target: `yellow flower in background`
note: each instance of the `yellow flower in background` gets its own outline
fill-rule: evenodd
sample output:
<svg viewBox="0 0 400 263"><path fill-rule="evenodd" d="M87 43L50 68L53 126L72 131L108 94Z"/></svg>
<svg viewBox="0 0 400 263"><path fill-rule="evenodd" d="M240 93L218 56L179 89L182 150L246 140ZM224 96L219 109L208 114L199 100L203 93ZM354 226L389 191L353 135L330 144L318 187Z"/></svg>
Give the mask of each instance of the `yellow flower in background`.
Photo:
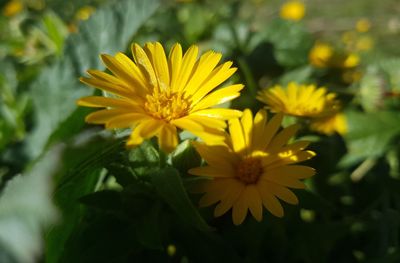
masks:
<svg viewBox="0 0 400 263"><path fill-rule="evenodd" d="M359 19L356 23L356 30L361 33L368 32L370 30L371 26L371 24L369 20L364 18L363 19Z"/></svg>
<svg viewBox="0 0 400 263"><path fill-rule="evenodd" d="M94 7L90 6L84 6L80 8L79 8L75 14L75 19L80 20L88 20L93 13L94 13L95 9Z"/></svg>
<svg viewBox="0 0 400 263"><path fill-rule="evenodd" d="M314 85L300 85L294 82L290 82L285 90L279 85L259 91L257 98L260 101L266 104L269 109L274 112L282 112L289 115L300 117L311 117L311 118L328 116L337 111L340 106L340 102L336 98L336 93L328 93L327 89L323 87L317 87Z"/></svg>
<svg viewBox="0 0 400 263"><path fill-rule="evenodd" d="M344 135L347 131L347 123L345 115L342 113L338 113L322 118L312 119L310 125L310 129L317 132L328 135L331 135L336 132L341 135Z"/></svg>
<svg viewBox="0 0 400 263"><path fill-rule="evenodd" d="M298 21L302 19L304 17L305 13L305 5L301 1L297 1L295 0L293 1L289 1L282 5L281 9L280 10L280 17L286 20Z"/></svg>
<svg viewBox="0 0 400 263"><path fill-rule="evenodd" d="M24 6L22 1L16 0L11 0L13 1L9 1L3 8L2 12L4 16L10 17L15 15L19 13L23 10Z"/></svg>
<svg viewBox="0 0 400 263"><path fill-rule="evenodd" d="M357 40L356 45L356 50L359 51L367 51L373 48L374 44L374 40L369 36L362 36Z"/></svg>
<svg viewBox="0 0 400 263"><path fill-rule="evenodd" d="M89 96L78 100L78 105L103 109L89 114L86 118L87 122L97 124L105 124L106 128L133 128L131 135L126 146L134 147L142 143L144 139L156 136L161 149L170 153L176 146L178 142L178 129L186 130L206 141L214 141L223 136L226 125L225 120L240 117L242 112L233 109L215 108L214 106L231 100L239 96L243 85L239 84L228 86L215 91L216 88L234 74L237 68L232 68L232 62L226 62L217 66L222 57L220 53L209 51L198 58L199 49L196 45L191 46L183 55L181 45L175 44L172 48L167 59L161 43L146 43L143 49L137 44L132 44L133 61L123 53L118 53L114 56L106 55L101 55L102 60L106 66L113 74L109 74L98 70L88 70L89 78L82 77L81 82L115 95L112 97Z"/></svg>
<svg viewBox="0 0 400 263"><path fill-rule="evenodd" d="M322 68L329 66L330 61L333 57L334 53L333 47L330 44L318 42L311 48L309 55L309 60L311 65Z"/></svg>
<svg viewBox="0 0 400 263"><path fill-rule="evenodd" d="M267 121L267 114L265 110L259 110L254 119L250 110L246 109L241 119L233 119L229 121L229 135L227 134L226 145L208 145L201 143L194 143L195 148L206 162L207 166L190 169L189 173L194 175L207 177L211 180L205 180L199 185L198 192L205 193L200 200L200 206L208 206L218 203L213 213L217 218L232 209L233 224L238 225L245 220L248 210L258 222L262 220L264 207L274 215L281 218L285 214L278 198L290 204L298 204L298 200L294 193L287 188L305 188L305 184L299 180L315 175L315 170L309 167L296 164L316 156L314 152L305 150L310 143L306 141L298 141L288 145L288 142L298 129L298 125L293 125L278 131L282 122L283 114L276 114L271 120Z"/></svg>
<svg viewBox="0 0 400 263"><path fill-rule="evenodd" d="M356 54L352 53L345 56L342 63L342 67L347 68L353 68L359 65L360 63L360 57Z"/></svg>

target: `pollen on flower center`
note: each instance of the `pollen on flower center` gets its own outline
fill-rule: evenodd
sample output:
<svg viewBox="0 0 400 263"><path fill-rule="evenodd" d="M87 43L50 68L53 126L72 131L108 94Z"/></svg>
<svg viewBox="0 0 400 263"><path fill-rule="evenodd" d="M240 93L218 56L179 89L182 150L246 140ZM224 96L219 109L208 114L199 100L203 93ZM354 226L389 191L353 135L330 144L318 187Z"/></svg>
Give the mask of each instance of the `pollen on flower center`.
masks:
<svg viewBox="0 0 400 263"><path fill-rule="evenodd" d="M163 91L159 91L156 87L152 94L146 96L145 109L148 113L154 117L168 122L174 119L177 119L187 115L190 107L190 102L188 99L184 98L184 94L180 92L173 92L169 89Z"/></svg>
<svg viewBox="0 0 400 263"><path fill-rule="evenodd" d="M236 175L238 179L247 184L249 184L256 183L261 175L263 171L263 170L260 158L249 157L242 160L237 167L237 173Z"/></svg>

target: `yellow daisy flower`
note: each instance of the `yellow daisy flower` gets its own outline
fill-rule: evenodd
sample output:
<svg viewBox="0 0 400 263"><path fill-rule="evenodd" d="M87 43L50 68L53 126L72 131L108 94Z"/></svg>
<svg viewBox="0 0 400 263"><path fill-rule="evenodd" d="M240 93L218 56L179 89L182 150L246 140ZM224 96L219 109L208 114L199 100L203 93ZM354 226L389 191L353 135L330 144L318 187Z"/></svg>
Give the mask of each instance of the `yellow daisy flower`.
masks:
<svg viewBox="0 0 400 263"><path fill-rule="evenodd" d="M194 175L207 177L199 187L198 191L205 193L200 200L200 206L209 206L218 202L213 214L217 217L222 215L232 208L233 223L238 226L245 220L248 210L257 221L261 221L263 216L263 206L277 217L282 217L284 213L282 206L277 198L291 204L298 204L298 199L289 188L295 188L300 189L305 188L305 184L299 180L315 175L315 170L309 167L295 164L309 159L315 156L315 152L304 150L310 143L306 141L298 141L288 145L289 139L298 131L298 125L292 125L278 132L284 114L277 114L268 122L266 110L259 110L254 119L250 110L246 109L241 119L233 119L229 121L229 129L230 135L226 134L226 145L208 145L201 143L194 143L195 148L206 162L207 166L189 169L189 173Z"/></svg>
<svg viewBox="0 0 400 263"><path fill-rule="evenodd" d="M330 44L318 42L311 49L309 54L309 58L310 64L316 67L323 68L328 67L332 58L334 54L334 50L332 46Z"/></svg>
<svg viewBox="0 0 400 263"><path fill-rule="evenodd" d="M257 96L258 100L268 105L272 112L282 112L289 115L300 117L322 117L330 115L337 111L340 107L339 102L336 98L336 93L328 93L327 89L323 87L317 87L314 85L302 85L292 82L288 84L287 89L283 89L279 84L271 88L260 91Z"/></svg>
<svg viewBox="0 0 400 263"><path fill-rule="evenodd" d="M347 131L347 123L345 115L342 113L337 113L323 118L321 118L313 119L310 124L310 129L317 132L328 135L331 135L336 132L342 135L346 133Z"/></svg>
<svg viewBox="0 0 400 263"><path fill-rule="evenodd" d="M136 44L132 44L133 61L123 53L118 53L114 56L106 55L101 55L102 60L112 75L98 70L88 70L89 78L84 77L80 79L84 83L115 95L114 97L89 96L78 100L80 106L106 108L90 114L85 118L87 122L97 124L105 124L106 128L134 128L126 146L134 147L142 143L144 139L156 136L161 149L170 153L178 144L177 129L187 130L205 141L214 140L220 136L223 136L226 125L225 120L240 117L242 113L237 110L221 108L214 108L213 106L232 100L240 95L239 91L244 87L240 84L232 85L214 91L216 87L228 79L237 69L232 67L232 62L225 62L217 67L222 55L213 51L208 51L198 59L198 46L192 45L184 55L181 47L178 43L173 46L167 59L161 43L147 43L143 48Z"/></svg>
<svg viewBox="0 0 400 263"><path fill-rule="evenodd" d="M280 17L286 20L298 21L302 19L304 17L305 13L305 6L302 2L295 0L292 1L289 1L282 5L282 6L280 10Z"/></svg>

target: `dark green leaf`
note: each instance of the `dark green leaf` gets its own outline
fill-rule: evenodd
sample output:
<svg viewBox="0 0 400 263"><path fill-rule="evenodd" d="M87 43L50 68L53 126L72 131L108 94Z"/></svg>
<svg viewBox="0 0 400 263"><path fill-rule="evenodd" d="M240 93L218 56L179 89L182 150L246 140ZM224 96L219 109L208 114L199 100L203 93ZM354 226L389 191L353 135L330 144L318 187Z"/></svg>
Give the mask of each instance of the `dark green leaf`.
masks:
<svg viewBox="0 0 400 263"><path fill-rule="evenodd" d="M111 3L95 12L87 22L81 24L78 34L71 35L66 44L64 58L54 64L43 70L38 78L32 85L32 89L34 108L34 120L35 126L27 141L27 153L32 157L38 156L43 150L49 137L59 126L73 111L76 107L75 101L80 97L91 94L93 90L79 83L78 78L83 75L86 70L91 68L102 69L99 57L99 53L106 53L113 54L119 51L125 50L133 35L146 20L157 8L159 0L123 0Z"/></svg>
<svg viewBox="0 0 400 263"><path fill-rule="evenodd" d="M178 171L171 167L167 167L157 172L153 173L151 178L154 185L158 193L163 199L185 222L202 231L210 231L211 229L203 219L200 215L197 210L193 205L187 194Z"/></svg>

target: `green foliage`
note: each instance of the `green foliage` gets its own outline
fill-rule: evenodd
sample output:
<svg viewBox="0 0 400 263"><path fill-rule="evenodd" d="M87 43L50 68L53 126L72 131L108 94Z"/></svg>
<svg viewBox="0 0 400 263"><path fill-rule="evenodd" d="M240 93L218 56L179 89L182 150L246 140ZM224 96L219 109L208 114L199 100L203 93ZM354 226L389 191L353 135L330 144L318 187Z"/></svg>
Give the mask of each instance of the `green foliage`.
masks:
<svg viewBox="0 0 400 263"><path fill-rule="evenodd" d="M355 47L347 48L340 35L349 31L354 33L354 21L368 12L359 12L350 26L335 20L332 26L324 20L333 13L319 18L319 10L328 7L307 3L307 14L303 21L287 21L279 18L278 1L203 0L198 1L125 0L65 1L46 2L47 7L38 7L40 1L24 1L24 10L12 17L0 17L0 195L0 262L11 263L47 262L283 262L309 263L329 262L400 262L400 145L400 59L378 48L374 51L358 51ZM250 216L239 226L232 225L232 210L217 218L213 214L214 207L197 208L200 196L191 192L199 181L208 180L187 174L190 168L205 164L190 142L196 139L193 135L180 134L180 143L172 153L166 154L159 149L156 138L148 139L135 149L127 149L124 143L131 130L100 131L100 127L85 124L84 119L92 110L75 105L79 97L100 93L78 83L88 69L105 69L98 55L127 51L132 41L142 44L146 41L160 41L167 51L174 42L180 42L185 50L192 44L198 44L202 51L210 49L223 53L222 61L232 60L238 72L228 81L245 84L244 92L229 106L238 109L251 108L253 112L265 106L255 99L258 90L278 84L285 85L292 82L316 84L336 93L341 101L348 129L345 134L324 135L308 130L309 120L285 115L284 126L298 122L302 125L299 137L313 142L309 148L318 155L304 164L316 169L317 175L305 180L307 190L293 190L299 200L299 206L284 204L285 216L277 219L264 209L263 220L258 222ZM330 42L336 53L360 55L361 64L348 68L336 65L317 68L308 59L313 43ZM95 11L88 20L78 21L75 12L85 5L93 5ZM391 32L373 32L356 33L355 35L383 37ZM387 19L388 27L397 32L395 20ZM373 24L372 30L383 30L379 24ZM365 4L367 11L373 13L372 4ZM355 6L360 1L349 1L348 6Z"/></svg>

